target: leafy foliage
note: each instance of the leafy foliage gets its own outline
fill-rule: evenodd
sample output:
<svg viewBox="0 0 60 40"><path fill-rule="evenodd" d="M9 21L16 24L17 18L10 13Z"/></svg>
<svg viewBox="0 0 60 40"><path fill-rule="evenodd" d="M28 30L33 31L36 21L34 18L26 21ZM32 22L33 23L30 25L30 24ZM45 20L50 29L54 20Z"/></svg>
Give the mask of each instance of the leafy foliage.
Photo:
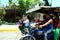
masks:
<svg viewBox="0 0 60 40"><path fill-rule="evenodd" d="M38 1L39 0L18 0L19 6L20 4L20 9L24 10L28 10L31 6L31 8L35 6Z"/></svg>
<svg viewBox="0 0 60 40"><path fill-rule="evenodd" d="M2 16L2 10L0 8L0 16Z"/></svg>

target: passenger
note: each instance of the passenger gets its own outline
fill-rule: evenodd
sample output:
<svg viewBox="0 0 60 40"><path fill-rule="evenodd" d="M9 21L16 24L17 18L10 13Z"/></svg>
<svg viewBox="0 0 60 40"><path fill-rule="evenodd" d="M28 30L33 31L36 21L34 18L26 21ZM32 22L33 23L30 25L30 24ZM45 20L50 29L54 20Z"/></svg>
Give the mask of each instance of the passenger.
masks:
<svg viewBox="0 0 60 40"><path fill-rule="evenodd" d="M43 15L45 16L45 21L47 22L42 25L40 25L40 28L43 28L44 40L47 40L47 36L49 36L47 34L51 32L53 29L53 20L51 15L47 13L48 14Z"/></svg>
<svg viewBox="0 0 60 40"><path fill-rule="evenodd" d="M59 20L59 18L57 14L54 14L54 23L55 29L58 28Z"/></svg>
<svg viewBox="0 0 60 40"><path fill-rule="evenodd" d="M25 15L24 20L23 22L25 27L27 27L31 24L30 23L29 15Z"/></svg>
<svg viewBox="0 0 60 40"><path fill-rule="evenodd" d="M23 28L23 26L24 16L23 14L19 21L19 29L22 30Z"/></svg>
<svg viewBox="0 0 60 40"><path fill-rule="evenodd" d="M24 29L24 34L25 34L29 33L29 29L30 23L30 19L29 15L26 15L25 13L24 22L23 20L24 26L23 25Z"/></svg>
<svg viewBox="0 0 60 40"><path fill-rule="evenodd" d="M29 16L28 16L25 14L23 14L21 19L19 21L19 27L22 33L24 34L25 31L29 31L28 30L30 23Z"/></svg>
<svg viewBox="0 0 60 40"><path fill-rule="evenodd" d="M54 32L54 40L58 40L60 28L60 22L59 17L56 13L54 16L54 24L55 28L53 32Z"/></svg>
<svg viewBox="0 0 60 40"><path fill-rule="evenodd" d="M23 28L24 24L25 23L23 23L25 15L22 15L22 16L19 21L19 28L23 34L24 26Z"/></svg>
<svg viewBox="0 0 60 40"><path fill-rule="evenodd" d="M41 14L40 17L39 15L35 21L36 23L40 23L41 21L40 20Z"/></svg>

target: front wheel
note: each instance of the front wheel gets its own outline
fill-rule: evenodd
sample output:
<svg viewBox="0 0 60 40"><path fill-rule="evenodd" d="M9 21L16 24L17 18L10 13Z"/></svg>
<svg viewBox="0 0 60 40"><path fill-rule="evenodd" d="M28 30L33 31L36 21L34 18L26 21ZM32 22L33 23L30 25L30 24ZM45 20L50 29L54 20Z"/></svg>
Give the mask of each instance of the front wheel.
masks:
<svg viewBox="0 0 60 40"><path fill-rule="evenodd" d="M31 36L27 36L21 39L22 40L35 40L35 38Z"/></svg>

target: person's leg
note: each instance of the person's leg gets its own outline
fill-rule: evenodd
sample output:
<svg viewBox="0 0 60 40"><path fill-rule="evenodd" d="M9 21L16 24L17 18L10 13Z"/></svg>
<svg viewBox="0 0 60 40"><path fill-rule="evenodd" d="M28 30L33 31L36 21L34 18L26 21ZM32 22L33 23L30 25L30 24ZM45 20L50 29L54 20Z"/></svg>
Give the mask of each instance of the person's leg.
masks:
<svg viewBox="0 0 60 40"><path fill-rule="evenodd" d="M44 35L44 40L47 40L47 34L51 32L53 30L49 30L45 32Z"/></svg>
<svg viewBox="0 0 60 40"><path fill-rule="evenodd" d="M54 40L57 40L59 35L59 29L56 29L52 32L54 32Z"/></svg>
<svg viewBox="0 0 60 40"><path fill-rule="evenodd" d="M43 30L38 30L40 29L36 30L35 29L34 36L36 39L37 40L41 40L41 38L43 34Z"/></svg>
<svg viewBox="0 0 60 40"><path fill-rule="evenodd" d="M29 26L24 26L23 33L25 34L29 34Z"/></svg>

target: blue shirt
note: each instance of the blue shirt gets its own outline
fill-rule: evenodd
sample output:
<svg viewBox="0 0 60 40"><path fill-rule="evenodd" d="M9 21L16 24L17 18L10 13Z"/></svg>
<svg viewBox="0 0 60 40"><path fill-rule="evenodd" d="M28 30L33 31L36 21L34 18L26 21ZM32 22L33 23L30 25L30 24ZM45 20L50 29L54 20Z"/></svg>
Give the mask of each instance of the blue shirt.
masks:
<svg viewBox="0 0 60 40"><path fill-rule="evenodd" d="M49 29L53 30L53 25L54 27L53 23L49 24L48 25L43 28L45 29ZM46 22L47 22L51 19L47 19Z"/></svg>

